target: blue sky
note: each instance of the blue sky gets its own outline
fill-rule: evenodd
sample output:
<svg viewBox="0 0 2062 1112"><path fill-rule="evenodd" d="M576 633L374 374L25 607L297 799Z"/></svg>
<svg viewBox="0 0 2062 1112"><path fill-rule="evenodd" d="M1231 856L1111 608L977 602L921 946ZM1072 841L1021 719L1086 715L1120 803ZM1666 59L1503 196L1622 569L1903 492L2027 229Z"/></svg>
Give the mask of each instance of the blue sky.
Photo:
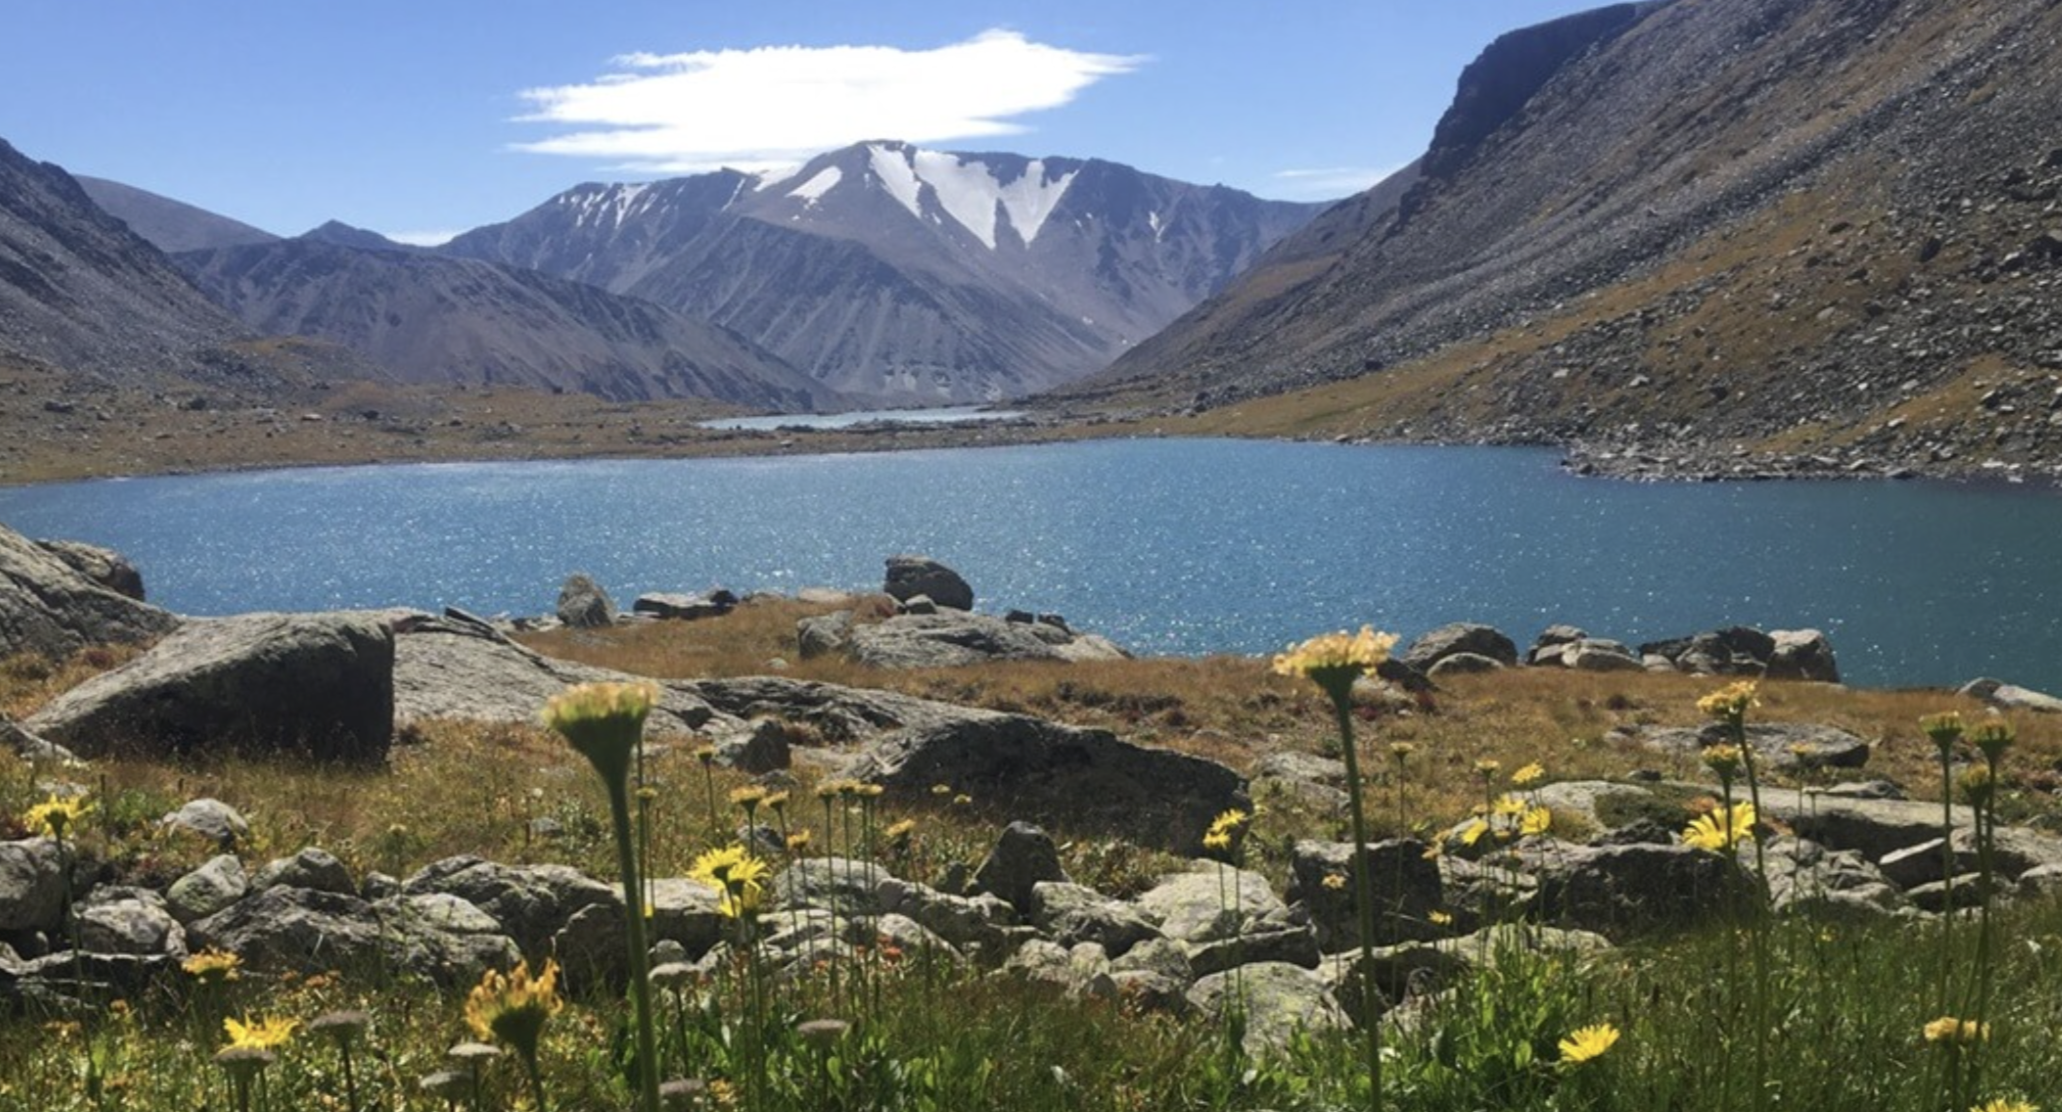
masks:
<svg viewBox="0 0 2062 1112"><path fill-rule="evenodd" d="M1277 6L1226 0L871 1L830 6L818 0L631 0L580 5L514 0L356 0L348 5L275 0L32 0L11 6L0 48L0 136L30 156L174 197L286 235L334 218L394 235L428 238L508 218L581 181L645 180L721 164L773 164L863 138L911 138L931 147L1106 158L1177 179L1227 184L1272 198L1342 197L1421 153L1464 65L1500 32L1598 5L1592 0L1461 0L1457 2L1294 0Z"/></svg>

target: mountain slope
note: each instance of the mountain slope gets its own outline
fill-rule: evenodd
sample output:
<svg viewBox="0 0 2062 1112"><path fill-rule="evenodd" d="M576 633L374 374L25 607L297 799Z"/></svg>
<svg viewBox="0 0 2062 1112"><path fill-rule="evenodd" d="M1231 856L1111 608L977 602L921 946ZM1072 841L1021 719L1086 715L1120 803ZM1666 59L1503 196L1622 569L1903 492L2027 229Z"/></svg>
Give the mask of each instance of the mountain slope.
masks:
<svg viewBox="0 0 2062 1112"><path fill-rule="evenodd" d="M0 353L112 379L191 370L196 351L238 338L245 330L192 286L158 250L100 208L63 169L28 159L0 140Z"/></svg>
<svg viewBox="0 0 2062 1112"><path fill-rule="evenodd" d="M232 219L152 192L110 180L75 175L75 180L94 202L165 253L271 242L280 237Z"/></svg>
<svg viewBox="0 0 2062 1112"><path fill-rule="evenodd" d="M1823 454L1840 468L1977 450L2015 462L2054 461L2062 442L2031 395L2051 393L2045 371L2062 369L2062 209L2062 48L2062 7L2039 0L1940 6L1913 0L1682 0L1619 6L1505 36L1469 69L1415 184L1388 215L1361 229L1323 265L1297 268L1278 256L1068 397L1157 406L1221 405L1336 381L1304 414L1327 432L1440 439L1585 440L1646 445L1726 440Z"/></svg>
<svg viewBox="0 0 2062 1112"><path fill-rule="evenodd" d="M346 345L412 383L498 384L580 391L615 400L705 397L776 409L814 409L839 402L837 395L733 334L651 304L531 271L410 251L363 250L316 237L182 254L176 260L203 290L231 309L250 327L271 334L319 337Z"/></svg>
<svg viewBox="0 0 2062 1112"><path fill-rule="evenodd" d="M882 141L829 152L779 181L728 172L642 185L582 185L509 222L459 236L443 252L526 266L646 298L734 328L829 385L882 402L993 401L1093 372L1216 289L1322 207L1262 201L1232 190L1191 186L1102 161L936 152Z"/></svg>

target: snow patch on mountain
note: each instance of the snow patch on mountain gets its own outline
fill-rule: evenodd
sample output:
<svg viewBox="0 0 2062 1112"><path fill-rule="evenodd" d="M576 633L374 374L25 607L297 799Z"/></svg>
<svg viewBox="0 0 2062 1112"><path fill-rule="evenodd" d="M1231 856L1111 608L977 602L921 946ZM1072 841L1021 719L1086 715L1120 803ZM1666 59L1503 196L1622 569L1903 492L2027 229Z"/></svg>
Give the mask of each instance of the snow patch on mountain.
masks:
<svg viewBox="0 0 2062 1112"><path fill-rule="evenodd" d="M923 215L920 200L922 184L913 168L905 159L900 150L878 145L868 147L870 169L890 195L913 215L921 219Z"/></svg>
<svg viewBox="0 0 2062 1112"><path fill-rule="evenodd" d="M963 162L954 154L918 149L913 156L913 169L919 179L932 187L935 196L943 209L991 250L996 247L995 230L997 215L997 183L984 164L977 162Z"/></svg>
<svg viewBox="0 0 2062 1112"><path fill-rule="evenodd" d="M868 147L871 169L888 193L919 219L926 217L921 200L926 186L937 206L991 250L997 249L997 223L1006 218L1026 246L1033 242L1079 172L1072 170L1050 179L1044 160L1030 160L1023 172L1005 184L988 163L945 152L877 145Z"/></svg>
<svg viewBox="0 0 2062 1112"><path fill-rule="evenodd" d="M1031 160L1020 178L998 189L1000 202L1008 213L1011 224L1027 247L1031 244L1046 221L1059 204L1079 171L1069 171L1050 181L1046 180L1046 168L1043 160Z"/></svg>
<svg viewBox="0 0 2062 1112"><path fill-rule="evenodd" d="M805 207L812 206L824 195L842 180L842 170L836 166L829 166L819 172L800 185L787 192L787 196L802 199Z"/></svg>

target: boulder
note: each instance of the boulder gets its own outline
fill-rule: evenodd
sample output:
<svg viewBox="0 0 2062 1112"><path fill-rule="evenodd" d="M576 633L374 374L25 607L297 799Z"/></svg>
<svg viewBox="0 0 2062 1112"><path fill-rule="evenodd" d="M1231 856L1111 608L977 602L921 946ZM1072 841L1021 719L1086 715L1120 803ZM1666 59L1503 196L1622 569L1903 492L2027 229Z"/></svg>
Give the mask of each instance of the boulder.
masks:
<svg viewBox="0 0 2062 1112"><path fill-rule="evenodd" d="M36 540L36 546L51 554L94 584L139 602L147 601L141 572L123 555L110 549L75 541L61 540Z"/></svg>
<svg viewBox="0 0 2062 1112"><path fill-rule="evenodd" d="M559 620L567 627L578 629L604 628L614 624L618 616L616 605L605 590L586 573L574 573L565 580L560 591L555 612Z"/></svg>
<svg viewBox="0 0 2062 1112"><path fill-rule="evenodd" d="M922 555L894 555L887 559L883 591L901 603L919 595L928 596L937 606L964 611L971 610L975 599L972 589L958 573L941 563Z"/></svg>
<svg viewBox="0 0 2062 1112"><path fill-rule="evenodd" d="M28 731L4 713L0 713L0 752L10 752L28 761L68 761L76 759L76 755Z"/></svg>
<svg viewBox="0 0 2062 1112"><path fill-rule="evenodd" d="M1729 627L1688 637L1641 644L1637 650L1642 657L1653 655L1665 658L1678 670L1699 674L1762 675L1775 648L1774 640L1767 633L1747 627Z"/></svg>
<svg viewBox="0 0 2062 1112"><path fill-rule="evenodd" d="M1074 999L1092 998L1113 999L1119 991L1111 974L1111 964L1106 954L1095 943L1083 943L1071 949L1044 939L1029 939L1002 966L1002 974L1030 982L1051 985Z"/></svg>
<svg viewBox="0 0 2062 1112"><path fill-rule="evenodd" d="M1941 835L1942 809L1939 803L1844 797L1822 795L1799 802L1791 791L1763 792L1764 816L1789 826L1796 835L1833 849L1854 850L1872 860L1880 860L1894 852L1934 840ZM1967 829L1972 820L1968 808L1958 805L1952 809L1953 823L1959 829Z"/></svg>
<svg viewBox="0 0 2062 1112"><path fill-rule="evenodd" d="M1746 906L1752 887L1741 867L1718 853L1684 846L1636 845L1577 847L1560 846L1535 858L1540 888L1540 909L1546 920L1554 925L1598 933L1615 940L1706 925L1732 907Z"/></svg>
<svg viewBox="0 0 2062 1112"><path fill-rule="evenodd" d="M1000 949L1007 928L1019 926L1019 917L1011 904L996 895L957 896L940 892L918 883L885 876L876 887L876 893L885 912L906 917L922 926L956 949L993 953Z"/></svg>
<svg viewBox="0 0 2062 1112"><path fill-rule="evenodd" d="M715 760L720 766L756 776L791 767L792 758L787 727L779 719L763 718L752 721L745 732L728 737L717 743Z"/></svg>
<svg viewBox="0 0 2062 1112"><path fill-rule="evenodd" d="M927 798L933 785L946 784L973 797L975 807L992 813L1027 817L1061 826L1127 837L1141 844L1184 853L1200 852L1203 834L1214 817L1229 809L1251 810L1243 779L1235 771L1215 762L1169 750L1144 748L1121 740L1107 731L1070 727L1027 716L998 714L897 731L868 743L844 769L844 776L884 786L891 794L910 801Z"/></svg>
<svg viewBox="0 0 2062 1112"><path fill-rule="evenodd" d="M1530 664L1560 666L1563 662L1561 649L1569 643L1586 639L1589 635L1585 630L1571 625L1557 624L1548 627L1540 633L1527 651L1526 658Z"/></svg>
<svg viewBox="0 0 2062 1112"><path fill-rule="evenodd" d="M2037 691L1987 678L1971 680L1959 689L1959 694L1985 702L2001 710L2019 709L2042 713L2062 713L2062 698Z"/></svg>
<svg viewBox="0 0 2062 1112"><path fill-rule="evenodd" d="M1199 979L1186 995L1191 1005L1204 1015L1222 1018L1229 1007L1240 1006L1244 1020L1243 1044L1249 1053L1285 1051L1298 1032L1320 1033L1348 1028L1352 1023L1322 978L1313 971L1288 963L1265 962L1246 965Z"/></svg>
<svg viewBox="0 0 2062 1112"><path fill-rule="evenodd" d="M1442 877L1437 862L1426 858L1427 844L1414 839L1396 839L1367 844L1364 848L1375 911L1376 945L1436 936L1441 931L1429 921L1431 913L1442 908L1444 897ZM1354 845L1304 840L1292 848L1287 901L1305 906L1322 950L1330 952L1357 946L1361 935L1354 900Z"/></svg>
<svg viewBox="0 0 2062 1112"><path fill-rule="evenodd" d="M804 661L841 652L845 647L851 631L853 614L851 610L839 610L827 614L800 619L796 626L799 655Z"/></svg>
<svg viewBox="0 0 2062 1112"><path fill-rule="evenodd" d="M1770 872L1769 881L1771 908L1778 912L1865 921L1899 913L1911 906L1903 890L1857 850L1831 850L1805 839L1783 837L1772 839L1765 847ZM1937 854L1934 873L1939 874Z"/></svg>
<svg viewBox="0 0 2062 1112"><path fill-rule="evenodd" d="M347 867L332 854L317 847L306 847L289 858L275 859L264 866L250 879L249 886L254 891L263 891L276 885L339 894L356 894L357 888Z"/></svg>
<svg viewBox="0 0 2062 1112"><path fill-rule="evenodd" d="M1402 662L1421 673L1426 673L1440 660L1459 653L1469 653L1487 657L1507 666L1517 664L1517 648L1508 636L1490 626L1473 623L1453 623L1433 630L1419 636L1400 657Z"/></svg>
<svg viewBox="0 0 2062 1112"><path fill-rule="evenodd" d="M1794 631L1779 630L1769 633L1774 647L1767 661L1767 675L1772 678L1805 680L1839 684L1840 677L1833 649L1826 634L1814 628Z"/></svg>
<svg viewBox="0 0 2062 1112"><path fill-rule="evenodd" d="M513 941L502 934L452 928L478 927L491 920L450 916L448 904L421 905L405 897L373 903L351 895L280 886L267 889L188 926L187 945L194 950L213 948L238 954L248 964L261 971L289 970L306 973L372 968L377 964L401 968L451 986L470 985L486 968L509 968L521 957Z"/></svg>
<svg viewBox="0 0 2062 1112"><path fill-rule="evenodd" d="M1803 723L1758 723L1747 726L1746 737L1760 768L1787 771L1802 768L1859 768L1867 763L1871 750L1870 742L1837 727ZM1706 747L1729 740L1725 725L1714 722L1695 728L1647 728L1638 735L1642 744L1656 751L1693 758Z"/></svg>
<svg viewBox="0 0 2062 1112"><path fill-rule="evenodd" d="M143 642L170 632L179 625L178 617L99 584L42 545L0 525L0 657L30 652L58 660L92 644Z"/></svg>
<svg viewBox="0 0 2062 1112"><path fill-rule="evenodd" d="M648 593L640 595L633 603L633 613L648 615L657 619L686 621L726 615L735 607L735 597L723 591L729 602L712 596L669 593Z"/></svg>
<svg viewBox="0 0 2062 1112"><path fill-rule="evenodd" d="M1212 862L1199 860L1188 871L1167 876L1133 902L1138 911L1166 937L1180 944L1194 974L1205 975L1251 962L1278 961L1315 969L1320 952L1315 932L1307 922L1298 921L1274 893L1264 876Z"/></svg>
<svg viewBox="0 0 2062 1112"><path fill-rule="evenodd" d="M612 888L564 865L505 865L465 855L436 861L404 881L403 890L408 895L443 893L459 897L491 916L526 955L542 955L553 936L582 909L597 904L620 904L620 895Z"/></svg>
<svg viewBox="0 0 2062 1112"><path fill-rule="evenodd" d="M249 824L233 806L212 798L200 798L188 802L159 820L159 827L168 834L194 835L223 849L230 849L249 836Z"/></svg>
<svg viewBox="0 0 2062 1112"><path fill-rule="evenodd" d="M768 880L769 892L778 907L790 909L819 908L846 917L879 915L884 908L876 886L891 877L887 870L872 861L834 857L813 857L795 861Z"/></svg>
<svg viewBox="0 0 2062 1112"><path fill-rule="evenodd" d="M1386 1010L1443 991L1468 974L1493 967L1513 954L1557 954L1581 957L1611 950L1611 941L1593 932L1573 931L1527 923L1495 925L1468 934L1375 948L1370 955L1373 981ZM1325 958L1317 971L1349 1016L1363 1016L1359 951L1352 950Z"/></svg>
<svg viewBox="0 0 2062 1112"><path fill-rule="evenodd" d="M1107 955L1120 956L1139 943L1159 935L1159 931L1130 905L1080 885L1062 882L1040 882L1033 887L1030 921L1042 934L1060 945L1070 947L1083 942L1095 942Z"/></svg>
<svg viewBox="0 0 2062 1112"><path fill-rule="evenodd" d="M318 759L364 762L384 760L393 734L395 648L393 635L380 617L356 613L284 614L257 613L222 619L194 619L146 653L59 696L25 724L40 735L87 757L123 752L187 754L227 750L297 753Z"/></svg>
<svg viewBox="0 0 2062 1112"><path fill-rule="evenodd" d="M1045 831L1029 822L1010 822L975 874L974 885L977 891L998 897L1020 913L1028 915L1034 906L1033 897L1036 884L1050 882L1071 882L1060 862L1056 845Z"/></svg>
<svg viewBox="0 0 2062 1112"><path fill-rule="evenodd" d="M1454 675L1484 674L1503 670L1506 665L1490 657L1470 652L1458 652L1439 658L1426 672L1427 677L1436 681Z"/></svg>
<svg viewBox="0 0 2062 1112"><path fill-rule="evenodd" d="M870 667L899 669L953 667L996 661L1077 661L1124 659L1129 654L1106 639L1092 634L1076 634L1045 623L1014 623L990 616L950 610L931 613L904 613L880 622L849 627L842 650L855 662Z"/></svg>
<svg viewBox="0 0 2062 1112"><path fill-rule="evenodd" d="M220 854L171 883L165 894L166 909L177 921L184 924L216 914L249 894L248 878L240 860L232 854Z"/></svg>
<svg viewBox="0 0 2062 1112"><path fill-rule="evenodd" d="M1646 670L1642 660L1626 646L1619 642L1601 639L1581 639L1563 647L1562 664L1570 669L1589 672L1611 672L1618 671L1637 672Z"/></svg>
<svg viewBox="0 0 2062 1112"><path fill-rule="evenodd" d="M46 837L0 843L0 932L35 931L53 931L62 924L65 898L64 856L60 856L58 843Z"/></svg>
<svg viewBox="0 0 2062 1112"><path fill-rule="evenodd" d="M936 615L939 611L939 605L927 595L917 594L902 602L900 608L901 613L911 615Z"/></svg>
<svg viewBox="0 0 2062 1112"><path fill-rule="evenodd" d="M164 954L183 959L187 954L184 929L169 911L164 898L149 890L124 887L108 887L95 890L81 905L76 927L80 944L87 952L140 955L144 956Z"/></svg>

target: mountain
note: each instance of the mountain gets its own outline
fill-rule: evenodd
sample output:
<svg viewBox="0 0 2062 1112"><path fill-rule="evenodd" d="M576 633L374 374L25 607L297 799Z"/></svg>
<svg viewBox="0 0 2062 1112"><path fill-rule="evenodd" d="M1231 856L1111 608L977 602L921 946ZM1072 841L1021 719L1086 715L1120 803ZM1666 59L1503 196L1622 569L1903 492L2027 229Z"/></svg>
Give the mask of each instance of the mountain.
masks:
<svg viewBox="0 0 2062 1112"><path fill-rule="evenodd" d="M119 182L80 175L74 177L86 194L102 209L128 225L130 229L167 254L191 250L271 242L280 237L195 206Z"/></svg>
<svg viewBox="0 0 2062 1112"><path fill-rule="evenodd" d="M296 237L301 240L366 250L412 253L421 252L422 248L394 241L374 231L357 227L335 220L330 220Z"/></svg>
<svg viewBox="0 0 2062 1112"><path fill-rule="evenodd" d="M76 180L59 167L33 161L0 140L0 354L113 380L193 370L197 352L242 337L246 330L198 291L155 247L95 203Z"/></svg>
<svg viewBox="0 0 2062 1112"><path fill-rule="evenodd" d="M645 184L581 185L510 221L463 234L439 250L444 254L529 267L650 300L731 327L830 387L880 403L982 402L1024 394L1096 371L1229 280L1324 206L1263 201L1231 189L1184 184L1105 161L928 151L900 143L874 141L823 154L789 176L761 178L730 171Z"/></svg>
<svg viewBox="0 0 2062 1112"><path fill-rule="evenodd" d="M345 345L410 383L511 385L584 392L619 401L694 396L782 410L810 410L840 403L841 397L734 334L642 301L541 273L471 260L446 258L414 250L369 250L336 241L368 242L326 224L323 235L181 254L175 259L201 289L236 313L247 327L269 334L311 336Z"/></svg>
<svg viewBox="0 0 2062 1112"><path fill-rule="evenodd" d="M1468 68L1412 184L1391 204L1357 199L1367 218L1340 228L1325 251L1308 241L1331 217L1282 244L1253 270L1102 374L1059 397L1172 409L1230 407L1280 428L1393 438L1614 443L1672 450L1686 444L1742 445L1814 455L1843 470L1945 458L2039 464L2062 456L2062 429L2048 419L2062 357L2062 141L2062 9L2047 0L1940 5L1907 0L1681 0L1613 6L1503 36ZM1253 399L1306 389L1306 394L1258 406Z"/></svg>

